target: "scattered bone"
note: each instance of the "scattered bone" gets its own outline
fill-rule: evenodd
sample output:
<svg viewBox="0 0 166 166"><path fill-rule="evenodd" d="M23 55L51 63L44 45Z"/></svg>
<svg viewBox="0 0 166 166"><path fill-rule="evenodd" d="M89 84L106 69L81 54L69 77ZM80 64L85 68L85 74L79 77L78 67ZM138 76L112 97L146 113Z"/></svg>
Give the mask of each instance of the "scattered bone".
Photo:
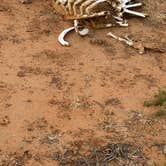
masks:
<svg viewBox="0 0 166 166"><path fill-rule="evenodd" d="M89 29L88 28L84 28L81 30L79 30L79 26L77 26L77 20L75 20L75 26L73 27L69 27L71 28L66 29L62 32L61 33L58 38L59 43L63 46L69 46L70 45L69 42L65 41L65 39L64 39L67 34L68 33L72 31L73 30L78 31L78 34L81 36L85 36L89 33Z"/></svg>
<svg viewBox="0 0 166 166"><path fill-rule="evenodd" d="M130 39L126 36L123 38L117 36L111 32L110 32L106 35L109 36L117 40L122 42L135 49L140 53L138 54L142 54L146 53L146 51L156 52L161 53L165 53L166 51L165 47L163 45L163 47L160 45L155 45L154 43L154 46L151 42L150 44L146 42L137 42L133 40Z"/></svg>
<svg viewBox="0 0 166 166"><path fill-rule="evenodd" d="M165 53L166 51L165 45L163 43L163 45L159 43L158 44L150 42L152 43L147 42L149 41L140 41L138 42L134 42L133 47L134 48L139 51L140 54L143 54L147 52L152 52L161 53Z"/></svg>
<svg viewBox="0 0 166 166"><path fill-rule="evenodd" d="M109 36L113 38L122 42L123 42L129 46L133 46L133 41L127 37L123 38L119 37L115 35L111 32L110 32L106 35Z"/></svg>
<svg viewBox="0 0 166 166"><path fill-rule="evenodd" d="M81 36L85 36L89 34L89 29L87 28L83 28L83 29L79 31L79 35Z"/></svg>
<svg viewBox="0 0 166 166"><path fill-rule="evenodd" d="M64 39L67 33L68 33L74 30L75 28L76 27L71 27L66 29L62 32L61 33L58 38L58 40L62 46L69 46L69 42L65 41L65 39Z"/></svg>
<svg viewBox="0 0 166 166"><path fill-rule="evenodd" d="M74 26L75 32L79 34L80 36L84 36L88 34L89 33L89 29L84 27L88 27L91 24L93 28L106 28L118 25L118 26L127 27L129 23L125 20L124 16L125 12L127 14L134 15L140 17L146 17L146 14L132 10L130 9L136 8L142 6L142 2L136 2L133 0L54 0L55 5L54 6L57 11L60 7L62 11L58 13L63 13L64 17L64 19L68 20L72 20L74 22ZM74 29L69 28L65 30L60 34L58 39L62 46L69 46L68 42L64 40L65 35L72 30ZM133 43L130 39L126 38L117 37L111 33L108 33L108 36L114 37L113 38L126 43L128 45L132 47Z"/></svg>

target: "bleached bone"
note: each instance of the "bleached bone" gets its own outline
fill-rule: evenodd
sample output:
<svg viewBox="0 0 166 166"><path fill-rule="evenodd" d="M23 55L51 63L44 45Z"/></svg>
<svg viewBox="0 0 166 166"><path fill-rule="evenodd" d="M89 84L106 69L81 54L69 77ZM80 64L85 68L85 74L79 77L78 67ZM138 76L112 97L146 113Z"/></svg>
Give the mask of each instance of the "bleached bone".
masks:
<svg viewBox="0 0 166 166"><path fill-rule="evenodd" d="M128 25L127 21L116 21L117 24L122 27L128 27Z"/></svg>
<svg viewBox="0 0 166 166"><path fill-rule="evenodd" d="M119 41L123 42L128 45L131 46L133 46L133 41L128 38L124 39L126 38L122 38L115 35L111 32L110 32L106 35L109 36Z"/></svg>
<svg viewBox="0 0 166 166"><path fill-rule="evenodd" d="M58 40L61 45L64 46L69 46L69 42L65 41L65 39L64 39L67 34L68 33L74 30L75 28L76 27L72 27L68 28L61 32L59 36L58 35Z"/></svg>
<svg viewBox="0 0 166 166"><path fill-rule="evenodd" d="M108 0L96 0L96 1L87 7L86 10L85 10L88 15L90 15L90 11L94 8L99 4L107 1Z"/></svg>
<svg viewBox="0 0 166 166"><path fill-rule="evenodd" d="M64 5L67 3L67 0L59 0L59 4L60 2L63 6Z"/></svg>
<svg viewBox="0 0 166 166"><path fill-rule="evenodd" d="M131 8L142 6L142 3L135 3L137 4L133 4L125 5L125 7L126 9Z"/></svg>
<svg viewBox="0 0 166 166"><path fill-rule="evenodd" d="M80 13L82 16L84 12L84 8L85 8L90 5L90 4L94 2L94 0L88 0L84 2L83 2L80 7Z"/></svg>
<svg viewBox="0 0 166 166"><path fill-rule="evenodd" d="M125 8L123 12L126 13L138 16L143 17L145 18L146 16L146 14L139 12L134 11L126 9Z"/></svg>
<svg viewBox="0 0 166 166"><path fill-rule="evenodd" d="M95 26L96 28L101 27L101 28L106 27L111 27L117 24L121 26L128 26L128 24L126 20L125 20L123 16L125 13L135 15L141 17L146 17L146 14L132 10L134 8L138 8L136 7L142 6L142 3L134 3L133 4L134 0L53 0L59 4L63 9L65 8L66 15L64 15L65 20L70 20L74 21L74 27L73 27L66 29L59 35L58 40L63 46L69 46L69 43L64 39L67 33L68 33L73 30L79 34L79 35L84 36L88 34L89 33L89 29L79 25L79 21L80 22L86 25L86 19L91 21L91 19L96 21L98 20L94 18L102 17L106 20L108 17L108 23L103 22L102 27L100 23L99 25L101 26ZM110 36L131 46L133 44L131 40L127 38L122 38L115 35L110 32L109 34L108 32L108 36ZM103 4L103 8L102 5L98 7L102 7L101 8L97 8L99 3ZM95 9L99 10L96 12L91 12ZM107 9L107 11L103 10Z"/></svg>
<svg viewBox="0 0 166 166"><path fill-rule="evenodd" d="M77 14L76 8L77 10L77 5L78 5L84 1L85 0L76 0L73 4L73 9L75 17Z"/></svg>
<svg viewBox="0 0 166 166"><path fill-rule="evenodd" d="M133 8L137 7L142 6L142 3L128 4L127 3L132 1L130 0L121 0L122 5L121 6L122 10L123 9L122 13L125 13L135 15L141 17L146 17L146 14L143 13L130 10L129 9L129 8Z"/></svg>
<svg viewBox="0 0 166 166"><path fill-rule="evenodd" d="M81 36L85 36L89 34L89 29L88 28L84 28L81 30L79 30L79 35Z"/></svg>
<svg viewBox="0 0 166 166"><path fill-rule="evenodd" d="M116 20L120 21L124 21L122 20L124 19L119 16L113 16Z"/></svg>
<svg viewBox="0 0 166 166"><path fill-rule="evenodd" d="M78 20L74 20L74 24L75 32L78 33L79 32L78 25Z"/></svg>
<svg viewBox="0 0 166 166"><path fill-rule="evenodd" d="M88 28L84 28L81 30L79 29L83 27L79 26L79 21L78 20L74 20L74 24L75 32L82 36L86 36L89 32L89 29Z"/></svg>
<svg viewBox="0 0 166 166"><path fill-rule="evenodd" d="M107 28L112 27L114 25L112 23L108 23L104 26Z"/></svg>

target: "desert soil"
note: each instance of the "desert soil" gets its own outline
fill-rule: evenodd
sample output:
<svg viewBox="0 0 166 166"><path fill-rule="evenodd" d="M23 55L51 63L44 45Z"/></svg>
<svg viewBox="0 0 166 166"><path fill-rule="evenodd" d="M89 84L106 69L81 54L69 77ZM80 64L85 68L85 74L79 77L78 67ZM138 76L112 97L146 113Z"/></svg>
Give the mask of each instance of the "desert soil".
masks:
<svg viewBox="0 0 166 166"><path fill-rule="evenodd" d="M144 6L142 10L150 15L146 19L134 18L129 18L129 27L123 28L116 27L109 29L96 30L91 29L89 36L83 38L74 33L70 33L66 39L71 42L71 47L63 47L56 41L59 34L63 29L71 26L71 22L66 22L57 14L54 11L49 0L34 0L29 4L23 4L16 0L1 0L0 7L0 166L52 166L65 165L71 166L78 165L88 165L88 161L77 164L72 158L76 150L84 157L95 148L99 148L107 144L114 144L119 143L124 144L128 143L141 149L142 161L137 165L150 165L155 162L159 165L163 164L165 160L164 151L166 144L166 118L159 118L154 116L156 108L147 108L143 106L144 101L152 98L158 89L166 86L166 1L164 0L144 0ZM137 48L132 48L105 35L110 31L117 35L122 36L128 35L137 44ZM120 164L116 161L113 165ZM138 53L144 49L142 54Z"/></svg>

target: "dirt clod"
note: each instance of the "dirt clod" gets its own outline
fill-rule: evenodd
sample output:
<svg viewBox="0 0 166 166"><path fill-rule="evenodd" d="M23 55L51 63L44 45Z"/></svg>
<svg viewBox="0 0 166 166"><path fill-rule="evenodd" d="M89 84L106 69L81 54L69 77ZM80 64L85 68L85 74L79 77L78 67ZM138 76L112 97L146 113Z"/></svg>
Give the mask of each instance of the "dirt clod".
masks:
<svg viewBox="0 0 166 166"><path fill-rule="evenodd" d="M7 126L10 122L9 117L7 116L3 116L5 117L1 117L0 120L0 125L3 126Z"/></svg>

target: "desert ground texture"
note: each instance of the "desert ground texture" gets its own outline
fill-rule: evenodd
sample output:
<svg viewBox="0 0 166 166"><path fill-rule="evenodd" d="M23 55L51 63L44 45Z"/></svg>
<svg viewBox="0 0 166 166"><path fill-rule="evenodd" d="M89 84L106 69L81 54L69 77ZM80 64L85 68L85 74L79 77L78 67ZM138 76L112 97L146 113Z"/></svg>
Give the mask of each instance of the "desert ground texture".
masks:
<svg viewBox="0 0 166 166"><path fill-rule="evenodd" d="M72 26L72 22L64 21L60 14L55 12L53 8L50 0L32 0L32 3L24 4L17 0L1 0L0 3L0 166L123 166L166 166L166 116L157 116L156 112L159 106L145 107L144 102L153 98L158 91L166 87L166 0L143 0L144 5L140 10L148 14L148 18L128 17L129 26L124 28L116 27L105 29L90 29L90 35L82 37L73 32L65 38L71 43L71 47L63 47L58 43L57 38L61 31L68 27ZM106 36L109 31L119 36L127 36L135 42L137 46L133 48L123 43Z"/></svg>

